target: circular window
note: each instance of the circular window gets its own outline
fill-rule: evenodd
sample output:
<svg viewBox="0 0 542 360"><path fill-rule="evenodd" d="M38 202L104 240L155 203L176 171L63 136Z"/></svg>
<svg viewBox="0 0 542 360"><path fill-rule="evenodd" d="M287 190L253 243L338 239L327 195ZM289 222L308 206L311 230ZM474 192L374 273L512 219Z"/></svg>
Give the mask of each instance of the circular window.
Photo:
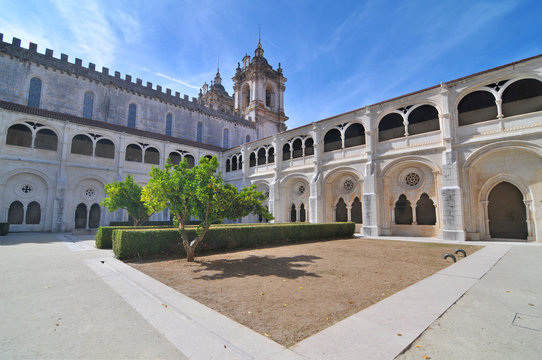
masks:
<svg viewBox="0 0 542 360"><path fill-rule="evenodd" d="M408 186L413 187L417 186L420 182L420 177L417 173L411 172L412 173L408 173L405 177L405 182Z"/></svg>
<svg viewBox="0 0 542 360"><path fill-rule="evenodd" d="M300 185L298 188L298 192L300 195L304 194L305 190L305 186L304 185Z"/></svg>
<svg viewBox="0 0 542 360"><path fill-rule="evenodd" d="M349 180L344 181L343 186L344 190L348 193L352 191L354 188L354 183L353 181L348 179Z"/></svg>
<svg viewBox="0 0 542 360"><path fill-rule="evenodd" d="M269 193L267 190L264 194L266 198L269 198Z"/></svg>
<svg viewBox="0 0 542 360"><path fill-rule="evenodd" d="M28 194L32 192L33 188L32 186L28 184L24 184L21 188L20 191L25 194Z"/></svg>
<svg viewBox="0 0 542 360"><path fill-rule="evenodd" d="M17 185L14 189L15 193L19 196L23 198L28 198L32 197L37 194L35 190L34 192L34 187L32 184L28 183L24 183Z"/></svg>
<svg viewBox="0 0 542 360"><path fill-rule="evenodd" d="M87 187L89 188L84 189L82 194L84 198L88 200L92 200L95 198L96 194L96 189L92 187Z"/></svg>

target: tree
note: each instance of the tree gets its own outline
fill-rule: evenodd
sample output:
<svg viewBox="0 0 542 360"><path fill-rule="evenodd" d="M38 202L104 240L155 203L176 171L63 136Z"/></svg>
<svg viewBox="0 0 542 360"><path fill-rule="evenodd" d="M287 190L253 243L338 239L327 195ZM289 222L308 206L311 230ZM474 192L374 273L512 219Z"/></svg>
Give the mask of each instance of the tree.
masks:
<svg viewBox="0 0 542 360"><path fill-rule="evenodd" d="M160 211L168 207L178 224L183 246L187 255L187 261L194 261L196 248L203 240L211 224L221 222L225 219L234 219L246 216L251 213L259 214L271 221L272 216L262 204L266 197L253 186L239 190L233 186L223 182L221 174L217 173L218 161L215 156L211 159L203 158L190 170L185 160L175 166L168 161L163 169L153 168L150 173L151 179L143 190L142 199L149 208L155 211ZM193 216L200 220L196 233L196 237L190 242L187 234L186 225Z"/></svg>
<svg viewBox="0 0 542 360"><path fill-rule="evenodd" d="M133 220L135 226L142 225L154 212L149 209L141 199L142 187L134 182L133 176L127 175L124 182L118 181L110 184L106 184L104 188L105 192L108 196L102 200L101 205L107 208L111 213L119 209L125 209Z"/></svg>

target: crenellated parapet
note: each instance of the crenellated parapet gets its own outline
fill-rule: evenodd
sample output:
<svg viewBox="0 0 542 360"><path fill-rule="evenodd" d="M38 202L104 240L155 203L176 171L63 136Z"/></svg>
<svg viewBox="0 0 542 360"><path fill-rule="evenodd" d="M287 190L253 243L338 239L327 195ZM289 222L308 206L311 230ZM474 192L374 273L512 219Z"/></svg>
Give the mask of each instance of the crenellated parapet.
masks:
<svg viewBox="0 0 542 360"><path fill-rule="evenodd" d="M190 101L188 95L182 95L178 92L173 92L167 87L164 92L162 85L153 86L152 82L147 82L144 84L142 79L136 78L134 83L131 75L127 74L122 78L119 71L110 72L110 68L102 67L101 71L96 69L96 65L89 62L87 67L83 66L83 61L76 57L74 62L69 62L68 55L62 53L59 58L54 57L54 52L50 49L46 49L44 54L37 52L37 44L30 42L28 49L21 47L21 40L14 37L11 43L3 42L3 34L0 32L0 52L23 61L33 62L41 66L54 69L71 75L83 77L95 82L108 86L112 86L166 103L192 111L199 112L209 116L215 117L246 127L255 128L255 124L244 119L229 111L225 111L202 104L194 96Z"/></svg>

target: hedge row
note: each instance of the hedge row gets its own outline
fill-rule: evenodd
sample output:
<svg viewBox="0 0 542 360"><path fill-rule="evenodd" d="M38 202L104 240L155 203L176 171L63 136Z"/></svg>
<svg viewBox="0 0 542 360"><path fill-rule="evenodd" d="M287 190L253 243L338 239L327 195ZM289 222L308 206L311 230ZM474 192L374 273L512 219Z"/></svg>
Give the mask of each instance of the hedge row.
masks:
<svg viewBox="0 0 542 360"><path fill-rule="evenodd" d="M0 223L0 236L1 236L5 235L9 233L9 229L10 225L9 223Z"/></svg>
<svg viewBox="0 0 542 360"><path fill-rule="evenodd" d="M95 242L96 248L103 249L112 249L112 239L113 231L117 229L149 229L164 228L164 226L140 226L136 227L132 226L102 226L98 228L96 233ZM170 226L171 228L174 226Z"/></svg>
<svg viewBox="0 0 542 360"><path fill-rule="evenodd" d="M280 244L313 240L323 240L352 237L355 229L355 223L326 223L320 224L300 223L278 224L250 224L231 226L214 226L209 229L204 239L195 252L218 251L239 248L252 248L264 245ZM162 254L184 256L185 254L178 229L115 229L113 233L113 250L116 257L120 259L139 258ZM190 242L196 235L196 228L187 229ZM265 226L265 231L261 228Z"/></svg>
<svg viewBox="0 0 542 360"><path fill-rule="evenodd" d="M169 226L173 225L173 221L147 221L140 225L141 226L148 226L146 227L153 226ZM133 222L131 221L111 221L109 225L110 226L133 226Z"/></svg>

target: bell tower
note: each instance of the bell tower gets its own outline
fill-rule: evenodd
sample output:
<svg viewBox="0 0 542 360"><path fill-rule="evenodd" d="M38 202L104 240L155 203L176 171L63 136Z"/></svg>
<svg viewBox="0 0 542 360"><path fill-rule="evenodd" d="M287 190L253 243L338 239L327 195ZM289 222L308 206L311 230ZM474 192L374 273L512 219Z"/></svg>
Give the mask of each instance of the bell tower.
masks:
<svg viewBox="0 0 542 360"><path fill-rule="evenodd" d="M284 113L284 95L285 87L284 83L288 80L283 75L281 65L275 70L268 63L263 55L264 51L261 44L261 40L259 40L253 59L247 54L242 58L242 66L238 63L235 76L231 79L234 81L234 111L247 120L257 124L257 135L258 139L273 135L286 130L286 125L285 123L288 118Z"/></svg>

